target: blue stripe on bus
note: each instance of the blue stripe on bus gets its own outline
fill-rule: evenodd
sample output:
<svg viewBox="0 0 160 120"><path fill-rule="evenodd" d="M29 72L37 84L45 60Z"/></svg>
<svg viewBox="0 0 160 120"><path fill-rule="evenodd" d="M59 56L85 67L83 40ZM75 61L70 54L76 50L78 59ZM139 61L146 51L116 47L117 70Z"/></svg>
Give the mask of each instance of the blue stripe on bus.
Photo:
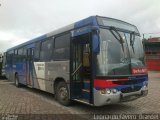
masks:
<svg viewBox="0 0 160 120"><path fill-rule="evenodd" d="M93 16L89 17L78 22L76 22L74 28L76 29L84 26L91 25L95 25L96 27L97 23L96 16Z"/></svg>
<svg viewBox="0 0 160 120"><path fill-rule="evenodd" d="M134 76L128 78L131 80L148 80L148 78L146 74L144 77L140 77Z"/></svg>

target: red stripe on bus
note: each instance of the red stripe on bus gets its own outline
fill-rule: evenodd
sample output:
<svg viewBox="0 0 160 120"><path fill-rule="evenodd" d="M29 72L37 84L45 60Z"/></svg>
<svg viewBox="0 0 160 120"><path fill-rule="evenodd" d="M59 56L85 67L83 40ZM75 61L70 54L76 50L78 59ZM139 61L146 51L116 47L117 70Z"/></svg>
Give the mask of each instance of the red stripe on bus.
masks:
<svg viewBox="0 0 160 120"><path fill-rule="evenodd" d="M120 86L118 85L113 83L112 80L102 80L96 79L98 80L94 80L94 87L109 87Z"/></svg>

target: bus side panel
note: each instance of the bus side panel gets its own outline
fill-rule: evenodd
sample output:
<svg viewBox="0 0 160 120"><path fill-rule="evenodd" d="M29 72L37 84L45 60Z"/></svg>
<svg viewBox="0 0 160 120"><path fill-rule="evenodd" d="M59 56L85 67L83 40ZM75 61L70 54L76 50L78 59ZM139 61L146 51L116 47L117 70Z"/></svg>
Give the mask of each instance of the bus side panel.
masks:
<svg viewBox="0 0 160 120"><path fill-rule="evenodd" d="M45 89L44 82L45 79L44 74L44 70L45 66L44 68L45 63L43 62L34 62L33 65L34 66L33 69L33 82L34 86L33 87L41 90L46 91Z"/></svg>
<svg viewBox="0 0 160 120"><path fill-rule="evenodd" d="M48 81L45 83L46 87L46 90L49 92L55 93L53 92L55 92L53 88L54 88L54 81L58 78L62 78L67 84L69 88L70 69L70 65L69 63L71 62L67 61L55 61L53 62L47 62L45 66L45 70L46 70L45 72L45 76Z"/></svg>
<svg viewBox="0 0 160 120"><path fill-rule="evenodd" d="M56 78L60 78L64 79L68 84L69 82L69 61L53 61L51 62L34 62L34 70L33 74L34 82L34 87L38 89L52 93L54 93L54 80L56 80Z"/></svg>

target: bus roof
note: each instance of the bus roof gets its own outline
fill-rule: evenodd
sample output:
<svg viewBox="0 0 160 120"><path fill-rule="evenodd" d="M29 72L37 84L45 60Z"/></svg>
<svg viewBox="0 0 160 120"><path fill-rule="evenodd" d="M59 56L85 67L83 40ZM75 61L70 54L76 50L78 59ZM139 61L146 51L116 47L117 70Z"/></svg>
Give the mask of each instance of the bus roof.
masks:
<svg viewBox="0 0 160 120"><path fill-rule="evenodd" d="M106 17L105 17L94 15L96 16L91 16L87 18L81 20L72 24L66 26L51 32L43 35L39 37L32 39L26 42L11 48L6 51L10 51L18 48L20 48L24 46L29 45L35 42L40 41L46 38L62 33L66 32L70 30L77 29L87 25L99 26L98 25L97 17L103 18L114 19L112 20L118 20L117 19ZM133 25L129 23L119 20L117 21L119 21L123 22L129 25L136 27L136 26Z"/></svg>

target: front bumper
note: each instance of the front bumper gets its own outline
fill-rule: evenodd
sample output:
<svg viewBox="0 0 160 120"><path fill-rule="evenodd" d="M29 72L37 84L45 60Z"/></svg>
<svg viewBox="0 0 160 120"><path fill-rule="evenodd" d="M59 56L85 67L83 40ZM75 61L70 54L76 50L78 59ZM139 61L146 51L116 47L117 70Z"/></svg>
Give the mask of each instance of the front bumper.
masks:
<svg viewBox="0 0 160 120"><path fill-rule="evenodd" d="M148 93L148 88L144 87L142 87L139 91L127 93L123 93L120 91L119 91L116 93L105 94L101 94L100 91L99 91L95 89L94 90L94 105L96 106L100 106L104 105L117 103L121 102L125 102L134 100L141 97L146 96Z"/></svg>

